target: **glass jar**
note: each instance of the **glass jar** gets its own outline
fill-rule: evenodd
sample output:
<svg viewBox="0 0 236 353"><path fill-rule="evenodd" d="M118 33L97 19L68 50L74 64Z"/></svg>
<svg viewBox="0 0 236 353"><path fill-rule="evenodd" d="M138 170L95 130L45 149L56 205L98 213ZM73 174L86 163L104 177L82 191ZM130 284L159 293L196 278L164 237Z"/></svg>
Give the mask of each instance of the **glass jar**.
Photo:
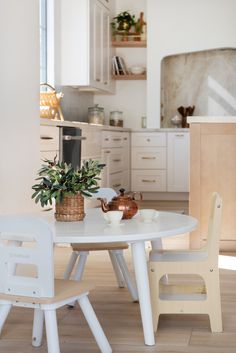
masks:
<svg viewBox="0 0 236 353"><path fill-rule="evenodd" d="M112 126L116 126L123 127L123 112L122 112L118 110L114 111L111 111L110 114L110 125Z"/></svg>
<svg viewBox="0 0 236 353"><path fill-rule="evenodd" d="M104 108L98 106L98 104L96 104L92 107L89 107L88 110L88 122L92 124L96 124L103 125L104 123Z"/></svg>

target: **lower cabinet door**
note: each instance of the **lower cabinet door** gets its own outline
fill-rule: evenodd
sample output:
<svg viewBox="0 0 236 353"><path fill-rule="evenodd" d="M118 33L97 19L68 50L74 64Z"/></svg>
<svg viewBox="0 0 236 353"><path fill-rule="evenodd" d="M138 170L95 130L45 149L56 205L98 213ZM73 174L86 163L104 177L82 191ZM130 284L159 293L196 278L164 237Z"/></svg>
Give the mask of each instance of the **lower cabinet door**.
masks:
<svg viewBox="0 0 236 353"><path fill-rule="evenodd" d="M110 174L109 177L109 181L108 183L109 187L113 188L118 194L119 192L119 191L122 187L123 189L123 172L117 172L119 173Z"/></svg>
<svg viewBox="0 0 236 353"><path fill-rule="evenodd" d="M131 185L132 192L133 191L154 192L160 192L158 191L165 192L166 190L166 170L132 170Z"/></svg>
<svg viewBox="0 0 236 353"><path fill-rule="evenodd" d="M58 157L55 159L59 160L59 150L55 151L40 151L40 163L43 164L43 160L46 159L50 160L54 160L55 157Z"/></svg>

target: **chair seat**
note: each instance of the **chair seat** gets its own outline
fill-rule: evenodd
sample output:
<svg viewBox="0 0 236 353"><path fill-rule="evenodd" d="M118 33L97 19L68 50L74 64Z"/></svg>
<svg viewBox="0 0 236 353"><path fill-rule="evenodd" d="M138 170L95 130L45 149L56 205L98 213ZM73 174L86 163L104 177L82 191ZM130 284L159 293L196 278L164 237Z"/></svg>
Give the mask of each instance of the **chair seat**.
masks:
<svg viewBox="0 0 236 353"><path fill-rule="evenodd" d="M202 261L207 258L208 254L207 251L165 251L151 250L149 254L149 261L158 262L187 262Z"/></svg>
<svg viewBox="0 0 236 353"><path fill-rule="evenodd" d="M38 304L51 304L59 302L66 299L71 298L82 295L87 295L89 291L93 286L87 283L80 282L72 280L56 279L55 282L54 297L50 298L46 298L40 297L41 298L34 297L22 296L7 294L0 294L0 300L5 300L22 302Z"/></svg>
<svg viewBox="0 0 236 353"><path fill-rule="evenodd" d="M122 242L116 242L112 243L100 243L102 244L93 243L77 244L75 243L71 244L73 250L76 251L92 251L111 250L121 250L128 249L129 246L128 243Z"/></svg>

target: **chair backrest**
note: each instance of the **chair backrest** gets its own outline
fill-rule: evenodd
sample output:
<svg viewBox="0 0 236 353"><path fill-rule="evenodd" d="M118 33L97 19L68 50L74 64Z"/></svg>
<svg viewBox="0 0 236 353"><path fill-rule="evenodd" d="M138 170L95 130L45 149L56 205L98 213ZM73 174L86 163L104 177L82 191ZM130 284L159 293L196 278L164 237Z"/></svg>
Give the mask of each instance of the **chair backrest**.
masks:
<svg viewBox="0 0 236 353"><path fill-rule="evenodd" d="M48 223L41 219L30 216L0 216L0 293L24 296L37 297L54 297L54 274L53 251L53 233ZM36 269L36 276L30 276L28 267ZM23 266L25 270L22 274L17 271L19 266Z"/></svg>
<svg viewBox="0 0 236 353"><path fill-rule="evenodd" d="M92 197L95 198L104 198L108 201L106 202L110 202L114 196L117 196L117 194L115 190L111 188L100 188L97 193L92 194Z"/></svg>
<svg viewBox="0 0 236 353"><path fill-rule="evenodd" d="M222 210L222 200L218 193L215 191L212 195L210 215L208 225L208 229L207 242L206 246L209 258L213 261L215 261L215 264L218 264L219 246L221 230Z"/></svg>

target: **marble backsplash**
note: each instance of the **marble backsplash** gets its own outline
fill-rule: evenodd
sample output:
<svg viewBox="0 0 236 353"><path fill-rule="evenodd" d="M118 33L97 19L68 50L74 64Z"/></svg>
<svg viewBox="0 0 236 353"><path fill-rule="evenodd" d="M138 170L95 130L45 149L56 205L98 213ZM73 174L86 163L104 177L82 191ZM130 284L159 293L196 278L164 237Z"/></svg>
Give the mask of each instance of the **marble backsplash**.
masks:
<svg viewBox="0 0 236 353"><path fill-rule="evenodd" d="M217 49L193 53L181 54L167 57L163 59L162 64L161 91L162 92L161 99L161 127L174 127L170 119L176 115L180 116L176 109L180 106L186 107L195 105L194 115L203 116L219 116L236 115L236 49Z"/></svg>
<svg viewBox="0 0 236 353"><path fill-rule="evenodd" d="M57 86L56 88L57 92L63 92L64 96L61 101L61 106L63 114L65 120L70 121L74 121L87 122L88 120L88 107L90 107L94 105L93 100L94 94L91 92L82 92L75 88L63 86Z"/></svg>

